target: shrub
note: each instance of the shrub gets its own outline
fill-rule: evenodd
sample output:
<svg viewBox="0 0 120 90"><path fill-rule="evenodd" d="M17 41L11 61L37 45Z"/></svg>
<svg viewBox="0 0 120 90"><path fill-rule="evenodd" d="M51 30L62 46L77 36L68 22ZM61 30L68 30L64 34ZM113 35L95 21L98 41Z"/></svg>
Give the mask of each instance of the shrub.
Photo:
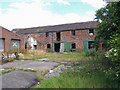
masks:
<svg viewBox="0 0 120 90"><path fill-rule="evenodd" d="M95 56L96 52L96 50L92 49L88 50L86 50L85 53L86 56Z"/></svg>
<svg viewBox="0 0 120 90"><path fill-rule="evenodd" d="M108 41L111 47L111 49L107 52L105 53L107 54L105 54L108 59L110 59L111 63L112 63L111 68L107 71L106 72L107 76L113 79L113 80L120 81L120 35L118 34L114 35L117 36Z"/></svg>

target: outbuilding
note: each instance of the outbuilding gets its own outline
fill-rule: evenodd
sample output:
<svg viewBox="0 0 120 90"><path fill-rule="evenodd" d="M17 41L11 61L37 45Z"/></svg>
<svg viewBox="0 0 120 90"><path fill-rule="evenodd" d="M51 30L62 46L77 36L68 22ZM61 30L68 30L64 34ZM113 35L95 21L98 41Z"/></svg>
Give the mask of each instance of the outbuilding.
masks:
<svg viewBox="0 0 120 90"><path fill-rule="evenodd" d="M8 52L10 50L14 49L23 50L25 45L24 44L24 38L20 35L18 35L12 32L5 28L0 26L0 53L3 52Z"/></svg>
<svg viewBox="0 0 120 90"><path fill-rule="evenodd" d="M93 21L89 21L87 22L83 22L73 23L57 25L45 26L40 27L24 28L13 29L13 32L19 35L24 35L25 37L25 49L35 49L39 50L39 49L47 51L59 52L74 51L78 50L81 51L92 49L94 48L93 46L95 35L96 37L96 29L99 22ZM99 49L102 49L102 44L100 44ZM31 42L35 42L33 43L31 45Z"/></svg>

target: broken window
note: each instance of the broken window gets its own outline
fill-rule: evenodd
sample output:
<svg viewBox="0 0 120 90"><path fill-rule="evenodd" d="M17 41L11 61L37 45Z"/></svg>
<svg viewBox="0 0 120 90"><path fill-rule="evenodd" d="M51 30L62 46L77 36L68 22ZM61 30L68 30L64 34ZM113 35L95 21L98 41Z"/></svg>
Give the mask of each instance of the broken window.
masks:
<svg viewBox="0 0 120 90"><path fill-rule="evenodd" d="M72 45L72 49L76 49L76 43L72 43L71 47Z"/></svg>
<svg viewBox="0 0 120 90"><path fill-rule="evenodd" d="M57 42L58 41L60 41L60 36L61 38L60 33L61 32L57 32L56 35Z"/></svg>
<svg viewBox="0 0 120 90"><path fill-rule="evenodd" d="M94 35L94 29L89 29L89 34L90 36Z"/></svg>
<svg viewBox="0 0 120 90"><path fill-rule="evenodd" d="M90 49L94 48L94 44L93 46L94 42L93 41L89 41L88 44L88 49Z"/></svg>
<svg viewBox="0 0 120 90"><path fill-rule="evenodd" d="M46 32L46 38L49 37L49 32Z"/></svg>
<svg viewBox="0 0 120 90"><path fill-rule="evenodd" d="M75 36L76 34L74 29L73 31L71 31L72 36Z"/></svg>
<svg viewBox="0 0 120 90"><path fill-rule="evenodd" d="M47 44L47 49L50 49L51 48L51 44Z"/></svg>
<svg viewBox="0 0 120 90"><path fill-rule="evenodd" d="M37 45L34 45L34 50L37 50Z"/></svg>

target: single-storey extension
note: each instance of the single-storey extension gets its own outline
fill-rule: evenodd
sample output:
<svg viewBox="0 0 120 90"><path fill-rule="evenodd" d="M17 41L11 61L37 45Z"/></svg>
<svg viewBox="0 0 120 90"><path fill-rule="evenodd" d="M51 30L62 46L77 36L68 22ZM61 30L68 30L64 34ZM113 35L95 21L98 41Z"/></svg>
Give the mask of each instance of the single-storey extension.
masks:
<svg viewBox="0 0 120 90"><path fill-rule="evenodd" d="M14 33L10 31L5 28L0 26L0 53L3 52L7 52L12 49L24 50L24 38L21 37L21 36Z"/></svg>

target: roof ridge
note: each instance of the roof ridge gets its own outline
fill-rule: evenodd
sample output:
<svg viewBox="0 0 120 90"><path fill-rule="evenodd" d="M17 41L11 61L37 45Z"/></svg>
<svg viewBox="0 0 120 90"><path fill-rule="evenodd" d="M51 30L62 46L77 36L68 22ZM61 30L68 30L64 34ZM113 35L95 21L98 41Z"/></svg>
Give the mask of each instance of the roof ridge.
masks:
<svg viewBox="0 0 120 90"><path fill-rule="evenodd" d="M18 29L16 30L20 29L19 30L31 29L40 28L49 27L60 26L64 25L77 24L85 23L94 22L98 22L96 21L89 21L85 22L81 22L69 23L62 24L52 25L40 26L27 28L16 28L12 30Z"/></svg>

